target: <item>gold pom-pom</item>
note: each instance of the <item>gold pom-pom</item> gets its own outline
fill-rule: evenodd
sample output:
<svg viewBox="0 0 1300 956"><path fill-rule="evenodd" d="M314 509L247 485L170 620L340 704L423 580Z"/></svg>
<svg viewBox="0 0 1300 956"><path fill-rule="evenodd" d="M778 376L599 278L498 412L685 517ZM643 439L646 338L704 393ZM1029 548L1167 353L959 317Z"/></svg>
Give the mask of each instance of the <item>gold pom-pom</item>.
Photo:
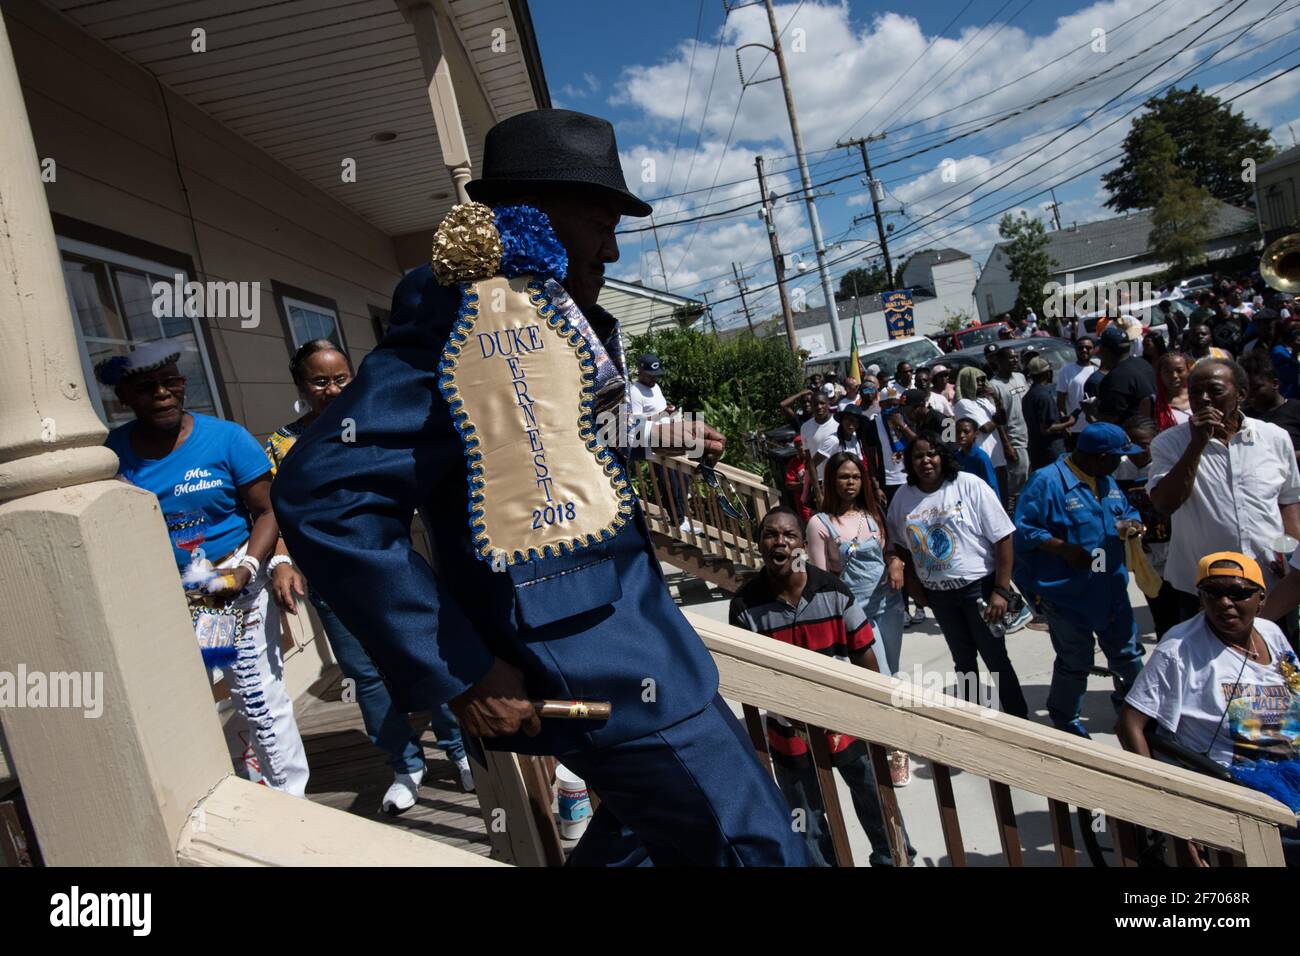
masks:
<svg viewBox="0 0 1300 956"><path fill-rule="evenodd" d="M433 271L439 282L445 285L488 278L498 273L503 253L502 243L494 222L492 209L475 201L454 206L436 230L433 240L431 263Z"/></svg>

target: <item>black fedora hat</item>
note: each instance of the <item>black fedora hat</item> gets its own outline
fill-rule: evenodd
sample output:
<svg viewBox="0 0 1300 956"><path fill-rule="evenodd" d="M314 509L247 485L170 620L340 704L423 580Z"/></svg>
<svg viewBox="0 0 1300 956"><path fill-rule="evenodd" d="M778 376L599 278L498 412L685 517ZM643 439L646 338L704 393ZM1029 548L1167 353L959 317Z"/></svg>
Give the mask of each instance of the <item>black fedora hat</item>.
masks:
<svg viewBox="0 0 1300 956"><path fill-rule="evenodd" d="M588 185L610 194L619 201L624 214L636 217L647 217L653 208L629 191L621 168L613 126L604 119L564 109L540 109L515 115L493 126L486 134L481 177L467 184L467 192L473 200L488 203L518 194L520 185L532 183L543 185Z"/></svg>

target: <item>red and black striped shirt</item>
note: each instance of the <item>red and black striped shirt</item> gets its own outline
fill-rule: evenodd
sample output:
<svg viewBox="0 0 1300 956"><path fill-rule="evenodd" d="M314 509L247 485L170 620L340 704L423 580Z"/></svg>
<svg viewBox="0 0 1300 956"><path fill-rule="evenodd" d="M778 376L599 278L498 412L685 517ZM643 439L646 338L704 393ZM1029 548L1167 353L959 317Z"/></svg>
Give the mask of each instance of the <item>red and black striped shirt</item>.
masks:
<svg viewBox="0 0 1300 956"><path fill-rule="evenodd" d="M756 575L741 588L730 603L729 622L733 625L791 644L844 660L873 646L875 639L873 629L862 608L855 603L851 592L837 577L812 565L806 567L807 580L797 607L793 607L774 591L765 574ZM768 742L773 758L788 763L799 763L808 759L807 745L790 722L779 715L768 712L766 723ZM826 731L831 755L846 758L848 749L859 742L851 736Z"/></svg>

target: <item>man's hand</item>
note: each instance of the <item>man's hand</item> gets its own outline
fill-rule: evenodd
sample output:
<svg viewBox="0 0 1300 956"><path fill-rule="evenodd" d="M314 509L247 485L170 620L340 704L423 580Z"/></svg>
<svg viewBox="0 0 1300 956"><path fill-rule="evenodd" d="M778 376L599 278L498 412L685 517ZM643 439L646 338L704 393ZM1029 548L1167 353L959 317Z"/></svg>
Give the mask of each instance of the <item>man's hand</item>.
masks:
<svg viewBox="0 0 1300 956"><path fill-rule="evenodd" d="M697 418L691 421L679 420L656 426L654 448L665 457L686 454L696 460L718 461L724 452L726 437Z"/></svg>
<svg viewBox="0 0 1300 956"><path fill-rule="evenodd" d="M1130 519L1124 519L1116 523L1117 534L1121 539L1125 539L1143 534L1145 530L1141 522Z"/></svg>
<svg viewBox="0 0 1300 956"><path fill-rule="evenodd" d="M1092 562L1092 557L1091 553L1079 545L1071 543L1064 543L1057 553L1067 564L1072 570L1086 572L1091 570Z"/></svg>
<svg viewBox="0 0 1300 956"><path fill-rule="evenodd" d="M465 733L483 737L494 737L511 735L522 729L527 736L536 736L541 730L540 720L533 707L525 687L522 671L502 659L496 658L491 668L480 682L448 703Z"/></svg>
<svg viewBox="0 0 1300 956"><path fill-rule="evenodd" d="M1017 448L1013 445L1007 447L1005 454L1008 462L1013 465L1018 463L1019 459L1019 453Z"/></svg>
<svg viewBox="0 0 1300 956"><path fill-rule="evenodd" d="M1189 421L1192 444L1203 450L1218 429L1222 428L1224 422L1222 413L1213 406L1207 405L1193 414Z"/></svg>
<svg viewBox="0 0 1300 956"><path fill-rule="evenodd" d="M290 564L281 563L271 572L271 584L272 596L279 607L287 613L296 614L296 598L302 598L306 596L305 578Z"/></svg>

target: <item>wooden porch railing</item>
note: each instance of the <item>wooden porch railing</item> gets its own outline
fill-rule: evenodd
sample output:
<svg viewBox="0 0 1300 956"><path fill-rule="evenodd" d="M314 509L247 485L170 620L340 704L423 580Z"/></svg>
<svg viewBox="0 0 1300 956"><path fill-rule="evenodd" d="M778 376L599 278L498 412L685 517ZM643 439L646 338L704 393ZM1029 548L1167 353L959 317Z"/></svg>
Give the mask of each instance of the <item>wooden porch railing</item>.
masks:
<svg viewBox="0 0 1300 956"><path fill-rule="evenodd" d="M717 474L731 484L749 516L748 522L727 515L719 503L719 490L701 480L698 463L684 456L632 462L632 470L650 530L675 542L696 548L705 556L730 565L738 576L759 570L762 564L757 545L757 526L763 515L780 502L780 494L752 473L723 464L714 466ZM684 497L684 509L680 508L670 485L677 483Z"/></svg>
<svg viewBox="0 0 1300 956"><path fill-rule="evenodd" d="M958 809L949 775L954 768L988 779L1004 858L1009 866L1024 865L1011 787L1047 798L1058 865L1074 867L1077 858L1069 806L1102 812L1116 840L1117 863L1136 866L1134 825L1173 836L1177 863L1188 863L1187 840L1218 851L1220 863L1254 866L1283 866L1278 826L1294 825L1295 815L1283 805L1251 791L947 696L921 692L919 688L687 612L718 666L723 697L742 703L752 739L767 758L758 709L769 709L807 725L839 865L852 865L845 826L820 728L829 728L873 742L872 757L896 863L906 865L900 815L885 760L885 745L928 759L933 767L935 794L949 862L956 867L966 863Z"/></svg>

